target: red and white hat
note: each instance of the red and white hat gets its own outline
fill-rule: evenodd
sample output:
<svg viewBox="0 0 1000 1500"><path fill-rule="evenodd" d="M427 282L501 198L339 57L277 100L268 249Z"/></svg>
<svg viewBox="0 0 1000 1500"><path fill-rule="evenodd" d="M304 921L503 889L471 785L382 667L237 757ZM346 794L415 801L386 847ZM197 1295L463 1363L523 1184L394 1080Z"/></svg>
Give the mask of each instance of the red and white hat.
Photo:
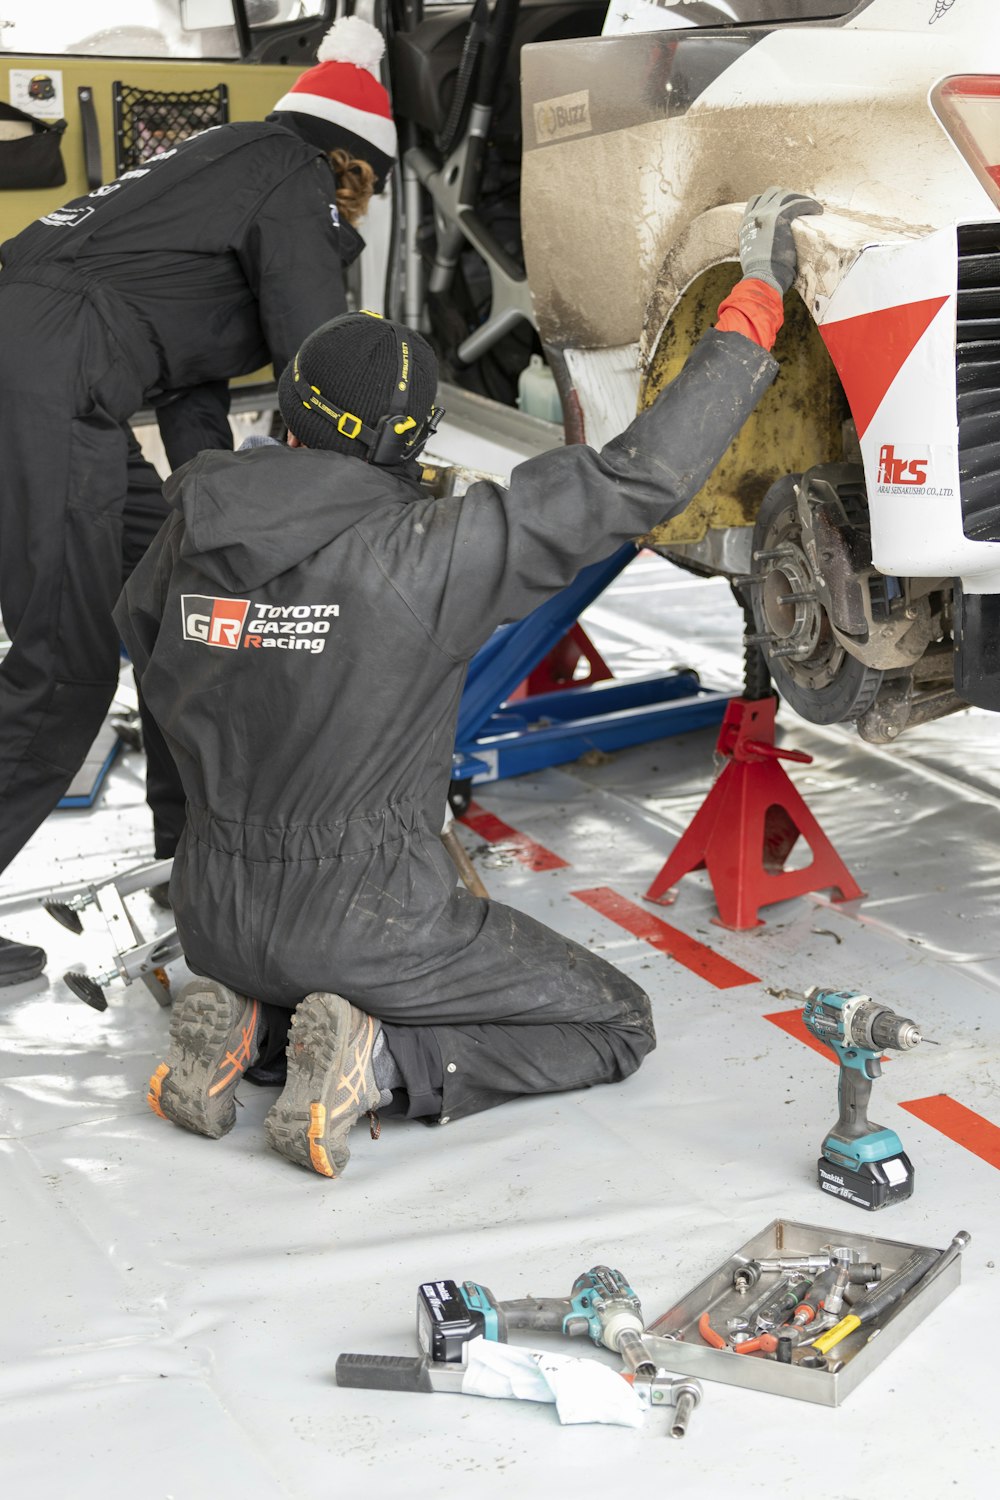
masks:
<svg viewBox="0 0 1000 1500"><path fill-rule="evenodd" d="M397 155L397 137L388 93L378 78L378 65L386 49L382 34L362 18L351 16L337 20L319 45L317 64L303 73L275 106L271 118L294 129L308 141L326 152L339 147L371 165L376 175L376 190L380 191Z"/></svg>

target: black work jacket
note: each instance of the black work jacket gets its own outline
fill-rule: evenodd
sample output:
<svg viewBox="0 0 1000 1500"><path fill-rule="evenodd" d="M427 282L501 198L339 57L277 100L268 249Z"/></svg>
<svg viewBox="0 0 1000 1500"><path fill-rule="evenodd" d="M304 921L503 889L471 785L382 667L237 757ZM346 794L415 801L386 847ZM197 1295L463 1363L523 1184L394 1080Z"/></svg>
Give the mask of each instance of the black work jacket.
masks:
<svg viewBox="0 0 1000 1500"><path fill-rule="evenodd" d="M310 881L334 878L337 860L380 848L400 852L413 829L440 831L467 661L498 625L521 617L568 584L584 568L683 508L702 484L778 370L773 358L741 334L712 332L705 336L680 375L653 405L599 453L582 444L553 451L514 468L509 487L476 482L463 497L429 498L405 480L338 453L266 446L234 454L206 452L168 479L165 492L174 512L127 584L114 615L142 682L144 696L175 754L189 803L190 840L178 858L203 858L210 850L237 860L297 863Z"/></svg>
<svg viewBox="0 0 1000 1500"><path fill-rule="evenodd" d="M339 222L335 202L336 180L328 158L285 127L248 121L211 129L41 218L0 247L1 281L31 279L33 272L64 273L67 289L97 287L126 349L137 349L136 365L144 371L145 397L155 399L187 388L248 373L272 361L279 373L311 330L347 309L341 264L358 253L362 242L351 226Z"/></svg>

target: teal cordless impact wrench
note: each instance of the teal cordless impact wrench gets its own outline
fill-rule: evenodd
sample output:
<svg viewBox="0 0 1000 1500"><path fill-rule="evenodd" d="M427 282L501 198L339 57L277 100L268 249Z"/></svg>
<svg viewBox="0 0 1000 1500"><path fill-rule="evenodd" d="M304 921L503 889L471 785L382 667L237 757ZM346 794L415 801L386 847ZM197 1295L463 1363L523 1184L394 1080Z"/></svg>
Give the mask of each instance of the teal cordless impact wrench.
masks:
<svg viewBox="0 0 1000 1500"><path fill-rule="evenodd" d="M529 1297L499 1302L488 1288L472 1281L441 1280L420 1285L417 1302L417 1337L421 1353L416 1357L345 1353L337 1359L336 1379L339 1386L401 1391L462 1392L468 1343L478 1337L505 1343L510 1330L547 1331L570 1336L587 1336L597 1345L618 1354L640 1399L652 1406L673 1405L670 1436L682 1438L703 1391L699 1382L684 1376L672 1376L660 1369L644 1341L642 1311L638 1298L620 1271L597 1265L576 1278L569 1297Z"/></svg>
<svg viewBox="0 0 1000 1500"><path fill-rule="evenodd" d="M808 1032L834 1052L839 1064L839 1118L823 1142L817 1175L821 1190L872 1211L905 1200L913 1194L914 1171L896 1132L868 1121L867 1112L873 1080L881 1075L879 1053L885 1048L910 1050L923 1040L918 1026L860 992L813 988L806 992L803 1019Z"/></svg>

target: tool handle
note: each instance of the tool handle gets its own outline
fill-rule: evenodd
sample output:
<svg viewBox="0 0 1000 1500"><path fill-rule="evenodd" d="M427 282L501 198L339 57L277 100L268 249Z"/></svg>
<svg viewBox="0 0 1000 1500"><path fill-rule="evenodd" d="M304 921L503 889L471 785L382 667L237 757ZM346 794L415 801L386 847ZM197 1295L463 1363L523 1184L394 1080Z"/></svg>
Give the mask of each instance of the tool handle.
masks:
<svg viewBox="0 0 1000 1500"><path fill-rule="evenodd" d="M685 1437L691 1416L697 1405L700 1397L695 1395L693 1388L696 1382L688 1382L677 1396L673 1415L668 1435L675 1440Z"/></svg>
<svg viewBox="0 0 1000 1500"><path fill-rule="evenodd" d="M913 1252L894 1274L882 1283L877 1291L858 1300L847 1315L815 1341L813 1347L821 1354L825 1355L857 1328L874 1320L897 1305L923 1276L938 1257L934 1250Z"/></svg>
<svg viewBox="0 0 1000 1500"><path fill-rule="evenodd" d="M743 749L749 754L737 758L755 758L779 760L783 759L798 763L807 764L812 763L813 757L805 752L777 747L766 742L752 740L748 740L743 743Z"/></svg>
<svg viewBox="0 0 1000 1500"><path fill-rule="evenodd" d="M814 1315L834 1285L838 1274L838 1268L831 1266L820 1272L797 1306L807 1306Z"/></svg>
<svg viewBox="0 0 1000 1500"><path fill-rule="evenodd" d="M966 1231L959 1231L949 1246L932 1260L926 1271L913 1282L907 1293L920 1294L959 1256L970 1241L971 1237ZM906 1301L906 1296L896 1301L882 1320L882 1328L886 1327L898 1313Z"/></svg>
<svg viewBox="0 0 1000 1500"><path fill-rule="evenodd" d="M832 1132L838 1139L850 1142L870 1134L874 1128L868 1119L867 1111L873 1085L865 1072L840 1060L838 1098L840 1113Z"/></svg>
<svg viewBox="0 0 1000 1500"><path fill-rule="evenodd" d="M335 1369L336 1384L342 1387L376 1389L395 1391L434 1393L426 1358L418 1356L408 1356L344 1353L338 1357Z"/></svg>
<svg viewBox="0 0 1000 1500"><path fill-rule="evenodd" d="M525 1329L538 1331L549 1330L562 1333L565 1320L572 1310L570 1298L547 1298L527 1297L522 1299L506 1300L497 1304L505 1317L509 1328Z"/></svg>
<svg viewBox="0 0 1000 1500"><path fill-rule="evenodd" d="M852 1305L852 1312L864 1323L872 1321L900 1301L924 1276L938 1258L938 1252L931 1250L915 1251L896 1272L879 1285L878 1290L868 1294Z"/></svg>
<svg viewBox="0 0 1000 1500"><path fill-rule="evenodd" d="M700 1316L698 1324L698 1331L704 1342L716 1349L724 1349L728 1347L726 1340L713 1329L711 1325L709 1312L707 1311Z"/></svg>

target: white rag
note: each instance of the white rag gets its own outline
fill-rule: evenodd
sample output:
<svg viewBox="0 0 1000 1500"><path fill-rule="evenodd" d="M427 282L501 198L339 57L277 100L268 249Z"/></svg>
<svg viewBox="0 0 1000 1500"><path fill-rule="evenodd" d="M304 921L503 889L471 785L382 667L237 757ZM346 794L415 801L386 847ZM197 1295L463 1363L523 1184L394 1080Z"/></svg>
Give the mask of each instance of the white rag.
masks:
<svg viewBox="0 0 1000 1500"><path fill-rule="evenodd" d="M466 1344L467 1366L462 1385L463 1393L492 1397L528 1400L554 1404L562 1424L601 1423L638 1427L644 1424L645 1407L630 1384L613 1370L597 1361L521 1348L479 1337Z"/></svg>

